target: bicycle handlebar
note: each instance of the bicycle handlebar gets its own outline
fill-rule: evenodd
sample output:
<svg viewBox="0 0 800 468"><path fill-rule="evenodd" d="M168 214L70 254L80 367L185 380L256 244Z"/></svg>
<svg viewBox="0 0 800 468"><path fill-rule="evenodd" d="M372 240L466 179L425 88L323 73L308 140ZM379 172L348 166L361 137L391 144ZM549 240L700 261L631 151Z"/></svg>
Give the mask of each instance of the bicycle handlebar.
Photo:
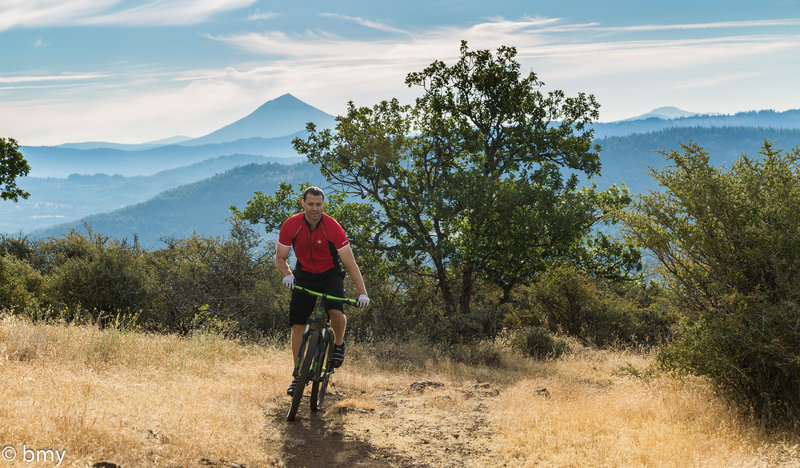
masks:
<svg viewBox="0 0 800 468"><path fill-rule="evenodd" d="M293 288L299 290L311 295L319 297L323 299L329 299L331 300L345 302L353 306L357 306L357 300L349 298L343 298L329 295L315 291L313 291L297 285Z"/></svg>

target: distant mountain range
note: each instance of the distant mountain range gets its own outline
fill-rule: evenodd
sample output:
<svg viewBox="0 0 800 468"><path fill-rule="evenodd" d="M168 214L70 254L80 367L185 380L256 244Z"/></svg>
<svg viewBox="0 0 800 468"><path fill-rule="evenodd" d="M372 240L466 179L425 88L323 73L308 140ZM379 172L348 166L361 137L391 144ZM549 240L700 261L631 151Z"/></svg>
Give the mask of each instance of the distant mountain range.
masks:
<svg viewBox="0 0 800 468"><path fill-rule="evenodd" d="M697 142L709 155L710 162L716 166L723 166L730 168L733 161L740 157L743 153L753 157L757 156L765 140L773 143L775 148L787 150L800 146L800 129L749 127L673 127L653 132L632 134L633 135L606 137L594 141L602 147L600 154L602 165L601 176L595 179L601 189L624 181L631 193L643 193L656 187L647 167L662 169L667 161L658 151L681 150L680 143Z"/></svg>
<svg viewBox="0 0 800 468"><path fill-rule="evenodd" d="M308 122L314 122L318 128L334 128L336 118L298 99L290 94L284 94L278 98L268 101L251 113L237 121L199 138L176 136L160 140L139 144L125 144L106 142L65 143L56 147L83 150L110 149L126 151L144 151L160 147L173 145L188 146L198 146L234 142L238 140L258 138L271 139L302 132Z"/></svg>
<svg viewBox="0 0 800 468"><path fill-rule="evenodd" d="M147 176L166 170L194 164L208 159L226 155L239 154L258 155L289 164L302 160L293 149L291 142L294 137L306 135L304 131L282 137L266 138L255 137L231 142L201 145L192 147L179 145L171 145L143 150L126 150L99 148L86 150L58 147L19 147L32 169L30 173L31 177L52 177L63 178L73 174L102 174L132 176Z"/></svg>
<svg viewBox="0 0 800 468"><path fill-rule="evenodd" d="M34 232L34 237L41 238L64 235L72 230L85 233L84 222L96 232L115 238L133 240L135 235L142 245L149 248L158 246L164 238L184 238L196 234L207 237L223 236L229 233L230 225L226 220L231 216L230 206L245 207L247 201L253 197L255 191L272 194L282 181L310 182L324 186L324 180L315 166L307 162L293 165L269 164L249 164L237 167L203 180L168 190L148 200L110 212L87 216L78 221L62 224Z"/></svg>
<svg viewBox="0 0 800 468"><path fill-rule="evenodd" d="M790 110L783 112L768 110L742 112L730 115L697 114L675 118L665 118L657 116L659 108L652 112L636 118L607 123L597 123L592 126L596 138L601 138L613 136L621 136L658 131L670 128L681 127L754 127L784 129L800 129L800 110ZM675 108L666 108L674 111L685 112Z"/></svg>
<svg viewBox="0 0 800 468"><path fill-rule="evenodd" d="M651 118L666 119L672 119L696 116L700 114L682 110L676 107L668 106L657 108L647 113L634 117L622 120L625 121L630 121L647 119Z"/></svg>
<svg viewBox="0 0 800 468"><path fill-rule="evenodd" d="M105 174L85 175L73 174L66 178L45 178L27 177L20 180L20 187L31 194L28 199L22 199L17 203L0 203L0 232L32 231L99 213L111 211L148 200L169 189L199 181L242 165L254 163L263 164L270 162L269 158L251 155L232 155L214 158L192 165L160 172L150 176L124 177L120 175L110 176Z"/></svg>
<svg viewBox="0 0 800 468"><path fill-rule="evenodd" d="M66 177L72 173L135 176L151 175L161 171L197 163L209 158L235 154L249 154L281 159L290 164L300 160L290 143L293 138L305 135L306 122L314 122L320 128L334 127L335 117L311 106L288 93L264 104L245 117L203 137L187 140L177 137L161 141L171 143L158 146L158 141L137 145L127 145L111 143L75 143L51 147L38 147L24 146L19 149L31 165L31 177Z"/></svg>
<svg viewBox="0 0 800 468"><path fill-rule="evenodd" d="M178 144L192 139L192 137L184 136L175 136L151 142L137 144L124 144L108 142L93 142L67 143L56 146L62 148L77 149L84 150L99 149L103 148L108 149L127 150L125 151L145 150L168 145Z"/></svg>
<svg viewBox="0 0 800 468"><path fill-rule="evenodd" d="M60 235L72 229L82 230L84 220L97 232L114 237L132 239L135 234L145 246L155 246L162 237L184 237L195 233L213 236L225 234L229 227L225 221L231 205L243 206L256 190L271 194L280 181L325 183L319 172L296 153L291 144L293 138L306 136L305 123L312 121L322 128L332 128L336 122L334 117L287 94L262 105L246 117L199 138L177 137L134 145L99 142L70 143L54 147L20 147L32 168L30 176L19 179L19 185L31 193L31 197L18 203L0 202L0 233L32 233L36 237ZM593 179L602 188L623 181L635 194L655 187L646 167L661 168L665 162L656 150L677 148L681 142L696 141L705 147L715 164L727 165L743 152L755 155L765 138L784 150L800 145L800 110L743 112L733 115L699 115L672 107L663 107L634 118L616 122L594 124L595 142L601 145L602 176Z"/></svg>

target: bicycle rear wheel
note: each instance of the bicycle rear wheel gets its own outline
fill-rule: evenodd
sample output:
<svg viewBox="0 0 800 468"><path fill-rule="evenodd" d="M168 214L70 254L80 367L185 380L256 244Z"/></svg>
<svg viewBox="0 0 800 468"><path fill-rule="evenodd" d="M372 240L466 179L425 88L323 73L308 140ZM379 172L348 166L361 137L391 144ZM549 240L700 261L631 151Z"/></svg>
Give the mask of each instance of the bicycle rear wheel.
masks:
<svg viewBox="0 0 800 468"><path fill-rule="evenodd" d="M322 346L320 347L318 360L315 369L311 392L311 411L314 412L321 410L326 394L327 387L330 379L329 371L332 371L331 363L333 351L333 334L332 329L328 328L325 338L322 341Z"/></svg>
<svg viewBox="0 0 800 468"><path fill-rule="evenodd" d="M308 382L311 372L311 365L316 353L317 347L319 340L319 332L313 332L309 337L306 350L302 362L291 404L287 417L287 421L294 421L297 412L306 386Z"/></svg>

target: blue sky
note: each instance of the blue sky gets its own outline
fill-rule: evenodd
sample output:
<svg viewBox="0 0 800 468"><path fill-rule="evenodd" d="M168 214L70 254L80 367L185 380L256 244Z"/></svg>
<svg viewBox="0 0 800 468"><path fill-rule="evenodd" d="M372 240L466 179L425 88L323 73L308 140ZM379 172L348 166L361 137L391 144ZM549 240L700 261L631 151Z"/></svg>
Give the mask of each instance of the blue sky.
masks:
<svg viewBox="0 0 800 468"><path fill-rule="evenodd" d="M420 90L404 86L405 75L439 59L452 64L457 58L460 39L468 40L471 48L517 47L524 69L536 72L548 89L562 89L571 95L581 92L594 94L601 105L602 122L631 117L661 106L676 106L692 112L731 113L747 110L800 108L800 2L793 0L672 0L455 1L451 0L275 2L251 0L0 0L0 136L16 138L23 146L99 140L134 144L178 135L201 136L242 117L266 101L288 92L331 114L343 113L348 99L365 106L393 96L410 103Z"/></svg>

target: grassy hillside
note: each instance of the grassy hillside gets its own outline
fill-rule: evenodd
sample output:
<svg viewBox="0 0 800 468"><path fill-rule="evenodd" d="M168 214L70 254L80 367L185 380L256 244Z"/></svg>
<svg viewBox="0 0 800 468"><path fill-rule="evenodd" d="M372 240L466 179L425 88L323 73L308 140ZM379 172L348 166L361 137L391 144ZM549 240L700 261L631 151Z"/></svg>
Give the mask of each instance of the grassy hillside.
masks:
<svg viewBox="0 0 800 468"><path fill-rule="evenodd" d="M279 183L287 180L300 182L310 180L316 183L322 183L319 171L309 163L290 165L272 164L251 164L238 167L204 180L165 191L150 200L107 213L88 216L77 222L62 225L33 233L38 237L58 236L73 229L83 230L83 221L89 224L95 232L120 239L125 238L131 240L136 234L143 246L153 246L163 237L185 238L195 233L204 236L219 236L227 233L229 229L226 219L230 216L229 206L244 206L257 190L270 194L277 189Z"/></svg>
<svg viewBox="0 0 800 468"><path fill-rule="evenodd" d="M100 461L126 466L319 466L364 467L379 466L474 467L497 466L656 466L660 467L797 466L800 462L798 434L764 432L726 407L700 380L675 381L665 377L642 379L633 375L650 363L650 355L628 352L603 352L580 348L556 361L532 361L513 354L497 341L489 354L449 354L417 345L351 345L345 365L334 374L334 384L323 412L311 415L305 399L294 424L284 421L289 402L284 392L290 376L288 349L284 342L240 343L209 332L183 337L62 323L36 323L4 314L0 318L0 378L4 383L0 390L0 440L22 453L22 447L65 451L62 466L89 466ZM416 382L439 382L441 387Z"/></svg>

